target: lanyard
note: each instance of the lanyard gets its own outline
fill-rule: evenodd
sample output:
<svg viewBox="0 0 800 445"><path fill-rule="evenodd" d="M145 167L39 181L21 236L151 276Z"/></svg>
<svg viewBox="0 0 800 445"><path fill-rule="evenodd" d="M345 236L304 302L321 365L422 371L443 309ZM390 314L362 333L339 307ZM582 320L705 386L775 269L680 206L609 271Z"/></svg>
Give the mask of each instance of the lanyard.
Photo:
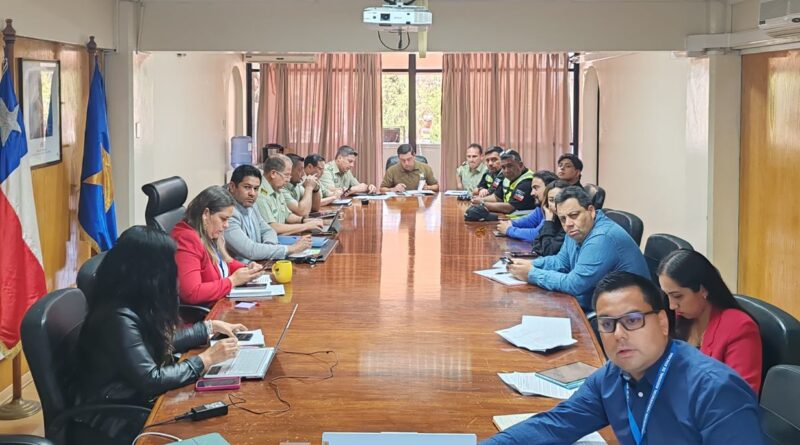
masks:
<svg viewBox="0 0 800 445"><path fill-rule="evenodd" d="M224 262L220 253L216 246L214 246L214 252L216 253L218 261L218 269L220 273L221 278L225 279L228 275L228 271L227 264Z"/></svg>
<svg viewBox="0 0 800 445"><path fill-rule="evenodd" d="M666 374L671 364L672 359L674 355L674 342L670 347L669 354L660 369L652 392L646 407L641 431L633 415L630 406L629 384L627 381L624 387L625 391L626 403L629 424L632 435L637 445L641 444L646 433L646 429L654 403L659 393Z"/></svg>
<svg viewBox="0 0 800 445"><path fill-rule="evenodd" d="M528 170L512 182L511 182L506 178L504 181L504 202L507 203L510 201L511 196L513 192L519 184L521 182L527 179L533 179L533 174ZM510 183L507 186L506 183Z"/></svg>

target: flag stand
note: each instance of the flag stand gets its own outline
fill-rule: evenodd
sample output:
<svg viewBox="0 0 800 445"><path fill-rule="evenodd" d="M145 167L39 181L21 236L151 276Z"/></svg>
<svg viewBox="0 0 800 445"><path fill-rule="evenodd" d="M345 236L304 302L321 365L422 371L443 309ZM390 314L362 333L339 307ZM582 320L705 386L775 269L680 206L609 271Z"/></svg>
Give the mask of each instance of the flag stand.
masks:
<svg viewBox="0 0 800 445"><path fill-rule="evenodd" d="M11 420L24 418L32 415L38 412L42 408L39 402L22 399L22 379L21 346L18 342L17 345L11 352L14 356L12 360L12 400L8 403L0 407L0 420ZM16 38L16 32L13 27L11 19L6 19L6 26L3 30L3 38L5 43L4 54L8 62L7 71L6 75L13 76L14 70L14 46ZM16 353L12 351L16 348Z"/></svg>

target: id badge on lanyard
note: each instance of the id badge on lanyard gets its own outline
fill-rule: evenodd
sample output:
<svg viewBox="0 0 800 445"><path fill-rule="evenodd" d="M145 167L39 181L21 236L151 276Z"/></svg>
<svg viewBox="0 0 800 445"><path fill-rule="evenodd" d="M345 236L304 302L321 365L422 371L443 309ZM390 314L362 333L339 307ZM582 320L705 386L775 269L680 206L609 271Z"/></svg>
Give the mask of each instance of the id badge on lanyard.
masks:
<svg viewBox="0 0 800 445"><path fill-rule="evenodd" d="M674 355L674 342L670 347L668 356L660 368L653 390L648 401L645 412L641 430L634 417L630 407L629 383L625 383L624 387L628 419L632 436L637 445L641 444L644 438L653 406L663 384L663 381L671 364L672 359Z"/></svg>

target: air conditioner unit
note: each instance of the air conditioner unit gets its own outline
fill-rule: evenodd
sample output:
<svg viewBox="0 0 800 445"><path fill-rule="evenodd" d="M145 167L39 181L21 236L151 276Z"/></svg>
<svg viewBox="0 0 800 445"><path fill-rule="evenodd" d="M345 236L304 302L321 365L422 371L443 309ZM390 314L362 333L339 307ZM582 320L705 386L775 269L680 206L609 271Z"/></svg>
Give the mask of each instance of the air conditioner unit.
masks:
<svg viewBox="0 0 800 445"><path fill-rule="evenodd" d="M772 37L787 37L800 36L800 0L760 0L760 14L758 27Z"/></svg>
<svg viewBox="0 0 800 445"><path fill-rule="evenodd" d="M317 58L316 54L244 54L244 62L249 63L267 63L290 64L306 64L315 63Z"/></svg>

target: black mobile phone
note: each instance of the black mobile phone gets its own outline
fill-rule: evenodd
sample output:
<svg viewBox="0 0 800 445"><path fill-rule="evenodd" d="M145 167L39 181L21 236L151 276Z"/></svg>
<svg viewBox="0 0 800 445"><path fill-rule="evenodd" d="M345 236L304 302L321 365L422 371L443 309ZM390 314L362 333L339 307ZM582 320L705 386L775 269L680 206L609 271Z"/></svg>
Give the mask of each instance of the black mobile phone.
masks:
<svg viewBox="0 0 800 445"><path fill-rule="evenodd" d="M522 251L518 252L509 252L507 253L510 257L515 258L535 258L539 256L536 252L530 252L532 251L524 252L526 251Z"/></svg>
<svg viewBox="0 0 800 445"><path fill-rule="evenodd" d="M248 341L253 337L253 333L237 333L236 336L238 341ZM228 338L228 336L222 333L217 333L210 339L216 341Z"/></svg>

